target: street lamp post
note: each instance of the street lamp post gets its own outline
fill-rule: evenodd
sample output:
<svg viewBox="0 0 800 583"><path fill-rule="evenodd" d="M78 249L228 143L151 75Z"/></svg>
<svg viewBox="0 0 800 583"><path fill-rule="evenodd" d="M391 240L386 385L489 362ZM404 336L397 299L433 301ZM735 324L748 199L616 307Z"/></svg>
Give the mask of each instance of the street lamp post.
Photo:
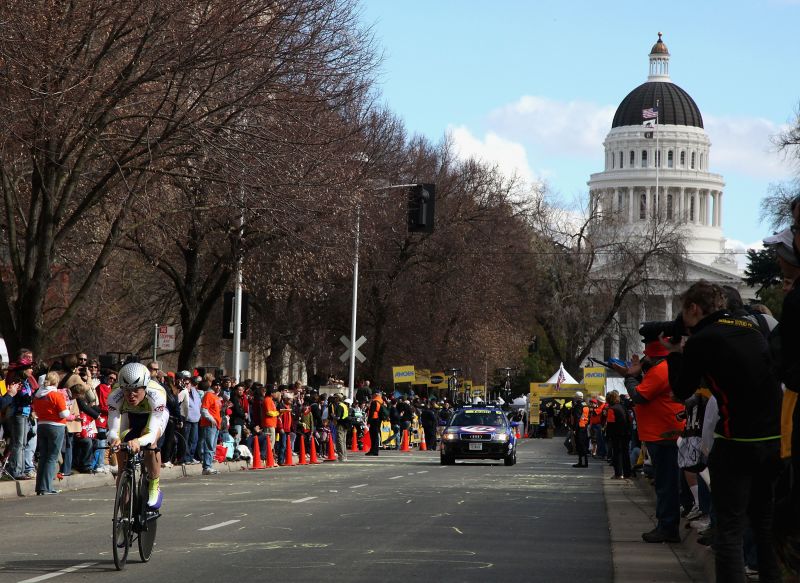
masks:
<svg viewBox="0 0 800 583"><path fill-rule="evenodd" d="M356 348L357 311L358 291L359 263L361 200L357 196L356 206L355 229L355 245L353 267L353 281L350 343L348 397L354 399L355 397L355 370ZM405 189L419 187L418 183L408 184L390 185L378 187L371 189L372 192L393 189ZM424 185L432 190L434 185ZM426 192L425 195L430 197L430 194Z"/></svg>

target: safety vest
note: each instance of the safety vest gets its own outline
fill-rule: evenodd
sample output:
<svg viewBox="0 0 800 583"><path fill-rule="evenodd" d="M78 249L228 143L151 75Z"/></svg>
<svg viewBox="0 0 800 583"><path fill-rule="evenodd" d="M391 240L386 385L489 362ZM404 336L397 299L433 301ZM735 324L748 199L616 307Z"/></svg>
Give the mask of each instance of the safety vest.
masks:
<svg viewBox="0 0 800 583"><path fill-rule="evenodd" d="M380 413L383 402L382 398L376 397L372 402L370 406L371 411L369 415L371 419L378 420L380 417Z"/></svg>
<svg viewBox="0 0 800 583"><path fill-rule="evenodd" d="M581 412L581 416L579 420L579 428L586 428L589 423L589 407L584 405Z"/></svg>
<svg viewBox="0 0 800 583"><path fill-rule="evenodd" d="M342 408L339 410L342 414L338 416L338 421L341 422L347 419L349 414L349 410L347 404L342 402L337 405Z"/></svg>

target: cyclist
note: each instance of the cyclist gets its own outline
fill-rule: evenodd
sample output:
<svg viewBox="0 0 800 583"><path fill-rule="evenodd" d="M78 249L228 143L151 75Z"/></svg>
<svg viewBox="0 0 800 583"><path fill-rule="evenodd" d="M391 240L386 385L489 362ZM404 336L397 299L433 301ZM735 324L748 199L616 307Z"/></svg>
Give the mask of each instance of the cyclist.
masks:
<svg viewBox="0 0 800 583"><path fill-rule="evenodd" d="M157 381L151 379L150 369L140 363L128 363L121 368L118 375L118 381L108 399L108 439L109 447L115 448L125 441L132 453L138 452L142 447L156 445L161 448L164 438L164 432L170 416L166 408L166 391ZM161 463L160 452L147 450L144 455L144 464L147 469L150 480L148 491L148 506L156 510L161 506L162 498L159 481ZM124 468L127 462L128 451L119 448L117 455L118 468ZM122 475L120 470L116 480Z"/></svg>

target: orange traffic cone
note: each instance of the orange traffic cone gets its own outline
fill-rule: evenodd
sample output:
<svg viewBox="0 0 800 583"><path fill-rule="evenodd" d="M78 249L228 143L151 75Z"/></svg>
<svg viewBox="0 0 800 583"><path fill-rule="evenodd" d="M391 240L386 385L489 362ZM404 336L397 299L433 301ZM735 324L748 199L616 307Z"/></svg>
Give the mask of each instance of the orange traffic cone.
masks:
<svg viewBox="0 0 800 583"><path fill-rule="evenodd" d="M288 434L285 434L286 444L285 442L286 453L284 463L285 466L294 466L293 459L293 454L291 444L288 438Z"/></svg>
<svg viewBox="0 0 800 583"><path fill-rule="evenodd" d="M410 451L409 446L409 441L408 430L403 430L402 442L400 451L404 452L408 452Z"/></svg>
<svg viewBox="0 0 800 583"><path fill-rule="evenodd" d="M300 436L299 434L300 442L299 465L307 465L305 445L305 435L301 434Z"/></svg>
<svg viewBox="0 0 800 583"><path fill-rule="evenodd" d="M517 428L516 432L516 436L515 434L516 439L521 439L521 436L519 431Z"/></svg>
<svg viewBox="0 0 800 583"><path fill-rule="evenodd" d="M331 462L336 461L336 456L333 441L333 434L331 433L328 439L328 451L327 456L325 462Z"/></svg>
<svg viewBox="0 0 800 583"><path fill-rule="evenodd" d="M266 447L267 451L266 462L266 468L271 468L276 467L276 465L272 448L271 443L269 436L266 436Z"/></svg>
<svg viewBox="0 0 800 583"><path fill-rule="evenodd" d="M260 470L265 469L260 456L260 449L259 440L257 437L254 439L253 452L253 462L249 470Z"/></svg>
<svg viewBox="0 0 800 583"><path fill-rule="evenodd" d="M351 451L354 452L358 452L357 429L353 428L352 437Z"/></svg>
<svg viewBox="0 0 800 583"><path fill-rule="evenodd" d="M419 451L427 451L426 440L425 442L424 435L423 437L420 441L419 446Z"/></svg>
<svg viewBox="0 0 800 583"><path fill-rule="evenodd" d="M316 450L315 439L312 434L310 442L310 464L318 464L320 463L318 459Z"/></svg>
<svg viewBox="0 0 800 583"><path fill-rule="evenodd" d="M363 440L364 448L365 451L370 451L372 447L371 442L371 438L368 430L364 434Z"/></svg>

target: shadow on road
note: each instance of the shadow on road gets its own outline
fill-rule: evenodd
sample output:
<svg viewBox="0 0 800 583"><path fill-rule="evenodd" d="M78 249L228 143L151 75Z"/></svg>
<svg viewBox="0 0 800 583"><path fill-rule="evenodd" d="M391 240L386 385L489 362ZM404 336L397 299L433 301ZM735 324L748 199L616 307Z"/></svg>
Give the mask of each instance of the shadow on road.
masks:
<svg viewBox="0 0 800 583"><path fill-rule="evenodd" d="M111 571L116 571L113 560L93 560L88 558L82 561L72 560L61 560L39 559L12 561L5 561L0 564L0 579L5 580L4 576L10 573L15 573L22 576L27 575L35 576L53 573L59 571L80 565L93 563L89 566L81 568L75 572L86 573L99 573Z"/></svg>

